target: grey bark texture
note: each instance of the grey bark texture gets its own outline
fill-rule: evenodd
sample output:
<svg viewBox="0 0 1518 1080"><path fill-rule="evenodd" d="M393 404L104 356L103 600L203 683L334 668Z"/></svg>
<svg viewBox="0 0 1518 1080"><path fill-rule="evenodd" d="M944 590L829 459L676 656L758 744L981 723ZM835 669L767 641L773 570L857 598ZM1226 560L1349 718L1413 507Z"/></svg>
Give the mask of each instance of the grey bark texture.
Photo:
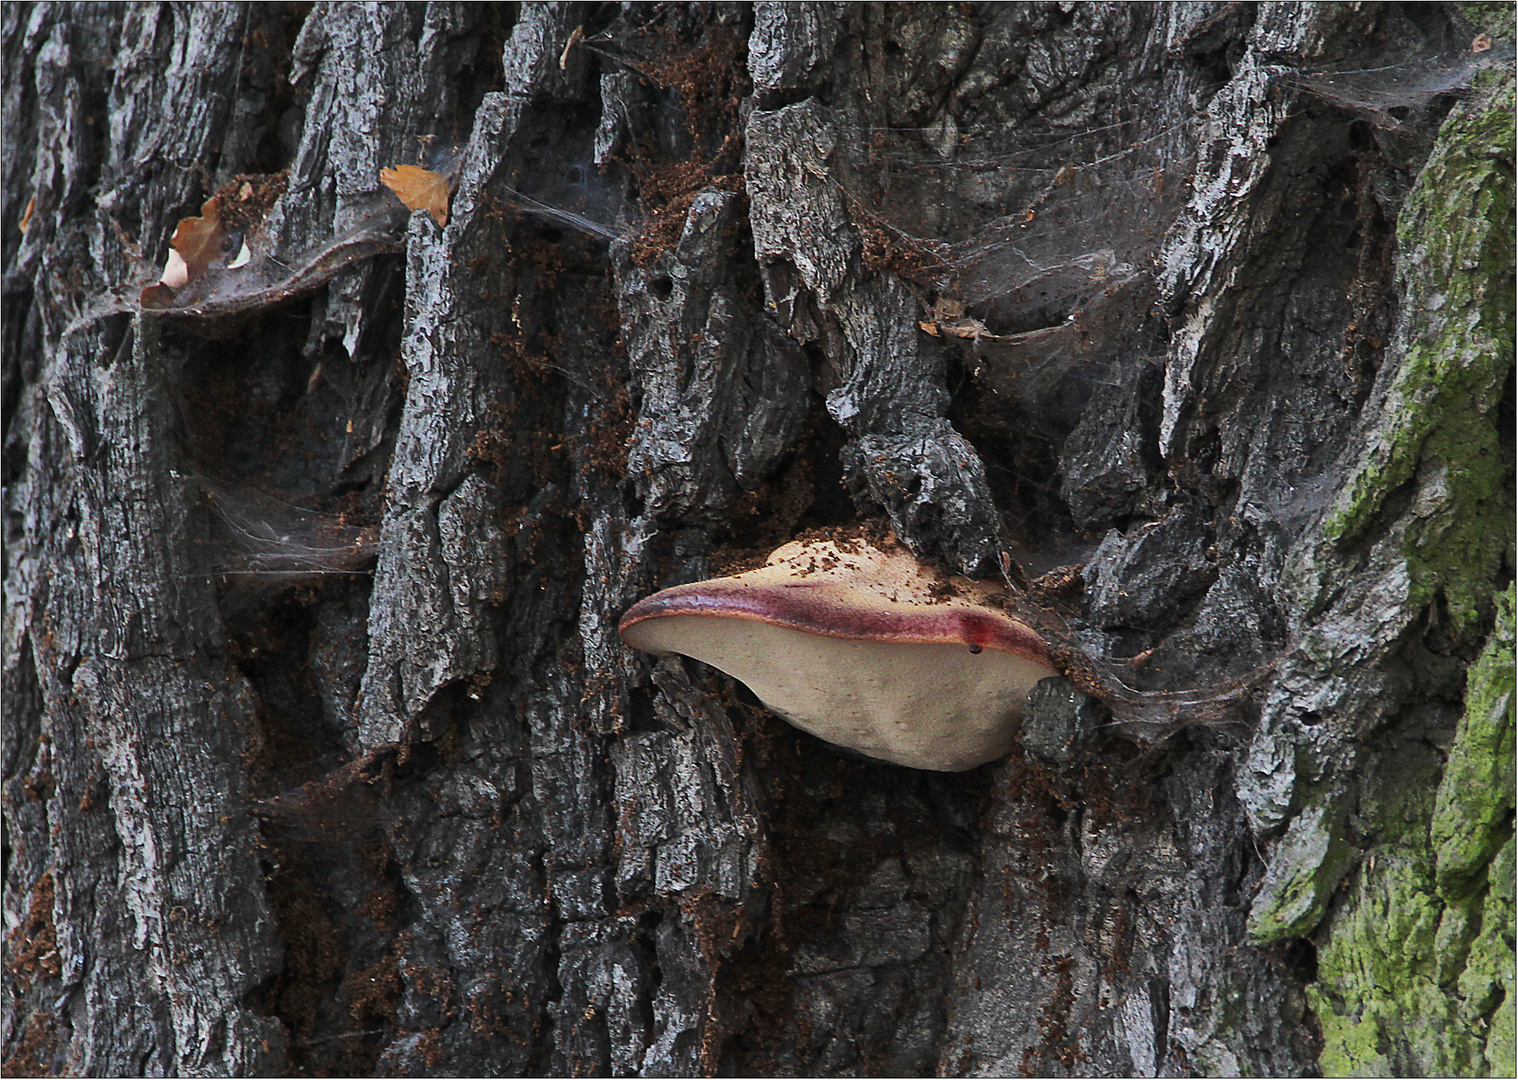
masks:
<svg viewBox="0 0 1518 1080"><path fill-rule="evenodd" d="M4 1027L8 1074L1164 1075L1502 1071L1512 1058L1513 189L1511 27L1472 25L1457 7L1303 4L7 5L4 10ZM1014 755L964 774L928 774L855 758L786 726L720 672L629 652L615 628L631 602L804 532L882 520L922 558L969 576L1020 580L1073 677L1038 686ZM176 232L215 193L224 253L172 294L154 288ZM405 209L379 174L417 164L448 180L447 220Z"/></svg>

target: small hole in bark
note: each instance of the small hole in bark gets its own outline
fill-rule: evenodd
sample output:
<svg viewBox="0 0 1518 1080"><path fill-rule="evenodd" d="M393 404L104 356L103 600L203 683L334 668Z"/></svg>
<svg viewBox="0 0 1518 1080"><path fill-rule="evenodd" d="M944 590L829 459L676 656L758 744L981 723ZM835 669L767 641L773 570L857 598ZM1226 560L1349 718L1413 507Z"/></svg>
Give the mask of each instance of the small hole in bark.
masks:
<svg viewBox="0 0 1518 1080"><path fill-rule="evenodd" d="M1299 718L1300 722L1305 726L1314 727L1321 723L1323 718L1321 714L1315 711L1304 711Z"/></svg>
<svg viewBox="0 0 1518 1080"><path fill-rule="evenodd" d="M1317 981L1318 973L1318 956L1316 946L1306 939L1296 939L1284 947L1286 963L1300 972L1307 982Z"/></svg>
<svg viewBox="0 0 1518 1080"><path fill-rule="evenodd" d="M673 288L673 283L671 278L667 276L661 276L654 279L650 282L650 287L654 294L661 299L667 299L672 294Z"/></svg>

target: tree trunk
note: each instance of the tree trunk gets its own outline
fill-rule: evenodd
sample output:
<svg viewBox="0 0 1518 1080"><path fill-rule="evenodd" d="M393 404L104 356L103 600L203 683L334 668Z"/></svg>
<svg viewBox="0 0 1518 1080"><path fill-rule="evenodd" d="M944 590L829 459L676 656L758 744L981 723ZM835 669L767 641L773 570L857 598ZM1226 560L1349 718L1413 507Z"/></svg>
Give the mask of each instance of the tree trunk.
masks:
<svg viewBox="0 0 1518 1080"><path fill-rule="evenodd" d="M1472 25L1457 7L1287 4L432 5L7 5L4 12L5 1058L9 1073L920 1074L1500 1073L1514 1069L1513 25ZM787 726L714 669L630 652L615 627L632 601L803 533L882 520L921 558L973 577L1014 577L1072 679L1037 688L1012 757L963 773L928 773L857 758ZM402 164L429 169L390 183L448 184L447 206L409 212L379 175Z"/></svg>

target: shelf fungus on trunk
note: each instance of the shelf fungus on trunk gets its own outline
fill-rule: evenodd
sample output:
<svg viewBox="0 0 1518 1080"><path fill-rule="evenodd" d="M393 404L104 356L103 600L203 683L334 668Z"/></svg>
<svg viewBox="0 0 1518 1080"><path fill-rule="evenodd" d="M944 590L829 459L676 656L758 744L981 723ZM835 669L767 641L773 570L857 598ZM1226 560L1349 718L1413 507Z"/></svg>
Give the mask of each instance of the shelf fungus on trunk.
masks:
<svg viewBox="0 0 1518 1080"><path fill-rule="evenodd" d="M927 770L962 771L1005 755L1012 749L1027 693L1040 679L1056 674L1044 639L1008 612L1005 592L991 583L951 577L918 561L905 547L891 540L878 547L862 540L793 541L774 552L764 566L740 574L669 588L639 602L625 614L618 629L629 646L660 655L679 653L712 665L746 684L772 710L800 729L873 758Z"/></svg>

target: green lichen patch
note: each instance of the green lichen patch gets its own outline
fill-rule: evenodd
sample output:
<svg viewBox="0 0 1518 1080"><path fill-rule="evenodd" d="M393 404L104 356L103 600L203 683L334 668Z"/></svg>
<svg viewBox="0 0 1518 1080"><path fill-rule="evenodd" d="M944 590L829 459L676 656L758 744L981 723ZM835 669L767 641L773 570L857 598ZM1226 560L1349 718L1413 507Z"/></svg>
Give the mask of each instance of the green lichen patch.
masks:
<svg viewBox="0 0 1518 1080"><path fill-rule="evenodd" d="M1515 588L1511 586L1499 600L1495 629L1478 661L1469 672L1465 707L1439 788L1431 833L1437 860L1437 878L1440 894L1453 901L1465 895L1478 881L1497 850L1512 841L1515 785L1514 714Z"/></svg>
<svg viewBox="0 0 1518 1080"><path fill-rule="evenodd" d="M1340 894L1333 914L1319 935L1319 978L1308 994L1324 1032L1323 1075L1504 1075L1515 1070L1514 1011L1514 698L1515 590L1511 585L1498 599L1498 622L1468 680L1465 707L1436 795L1417 774L1387 774L1383 788L1405 779L1409 790L1401 800L1376 796L1374 778L1367 778L1361 825L1382 837Z"/></svg>
<svg viewBox="0 0 1518 1080"><path fill-rule="evenodd" d="M1368 856L1334 919L1331 934L1319 945L1319 982L1308 988L1309 1000L1324 1031L1324 1049L1319 1063L1326 1076L1413 1075L1466 1075L1481 1071L1483 1040L1462 1021L1458 1004L1438 984L1436 949L1442 906L1435 894L1430 863L1411 850L1394 850Z"/></svg>
<svg viewBox="0 0 1518 1080"><path fill-rule="evenodd" d="M1409 608L1416 611L1442 594L1455 637L1475 638L1489 614L1492 573L1515 543L1510 464L1499 429L1498 406L1509 387L1514 347L1514 82L1507 74L1498 86L1484 91L1484 105L1461 107L1452 114L1398 221L1399 283L1407 310L1401 336L1404 353L1357 472L1324 522L1325 538L1342 544L1366 533L1390 496L1406 489L1414 508L1402 541L1410 578Z"/></svg>
<svg viewBox="0 0 1518 1080"><path fill-rule="evenodd" d="M1309 1001L1322 1027L1325 1042L1320 1064L1324 1075L1511 1075L1514 1068L1513 842L1511 836L1492 866L1491 886L1464 902L1447 906L1436 893L1431 862L1407 848L1368 857L1319 947L1319 981L1308 988Z"/></svg>
<svg viewBox="0 0 1518 1080"><path fill-rule="evenodd" d="M1324 523L1325 539L1343 549L1368 541L1399 564L1397 610L1406 618L1437 622L1461 652L1491 633L1468 675L1464 708L1439 777L1409 764L1416 755L1384 751L1361 778L1355 825L1373 841L1351 876L1328 901L1326 918L1317 931L1319 977L1308 993L1325 1035L1320 1064L1325 1075L1475 1075L1514 1072L1514 706L1515 590L1492 591L1513 564L1514 520L1511 418L1503 416L1514 364L1514 80L1505 74L1451 114L1398 222L1399 283L1404 309L1396 367L1384 392L1370 403L1376 417L1356 472Z"/></svg>
<svg viewBox="0 0 1518 1080"><path fill-rule="evenodd" d="M1515 840L1510 835L1490 865L1489 884L1481 910L1482 933L1472 944L1468 960L1457 984L1458 992L1471 1009L1487 1020L1485 1055L1491 1075L1518 1075L1518 1043L1515 1039L1515 1023L1518 1019L1518 999L1515 995L1515 870Z"/></svg>

